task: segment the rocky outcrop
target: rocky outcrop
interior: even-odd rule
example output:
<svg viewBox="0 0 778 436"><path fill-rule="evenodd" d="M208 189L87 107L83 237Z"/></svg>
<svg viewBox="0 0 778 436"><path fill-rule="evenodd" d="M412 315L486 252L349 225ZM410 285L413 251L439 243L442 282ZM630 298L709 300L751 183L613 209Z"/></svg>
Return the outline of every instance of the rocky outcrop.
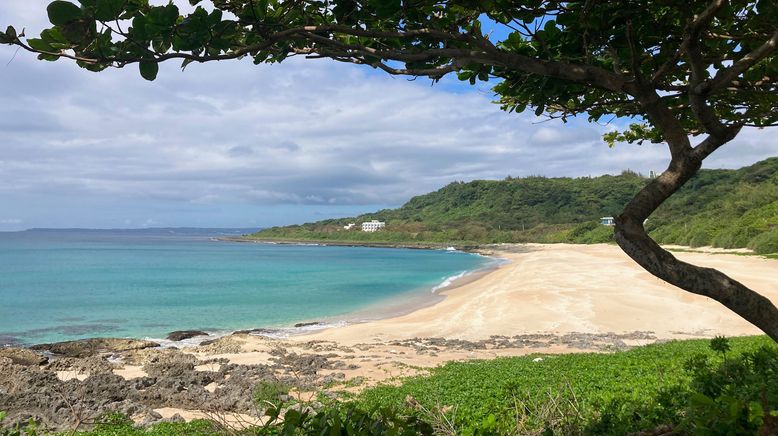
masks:
<svg viewBox="0 0 778 436"><path fill-rule="evenodd" d="M0 358L8 358L13 364L25 366L33 366L42 365L48 362L48 358L27 349L15 348L0 348Z"/></svg>
<svg viewBox="0 0 778 436"><path fill-rule="evenodd" d="M167 337L168 340L173 341L179 341L196 337L203 336L209 336L209 334L205 332L197 330L184 330L182 331L175 331L170 333Z"/></svg>
<svg viewBox="0 0 778 436"><path fill-rule="evenodd" d="M138 347L148 345L145 341L105 343L101 341L49 345L37 348L56 353L48 364L33 360L34 352L24 349L19 355L7 352L17 358L0 357L0 409L9 414L2 425L8 427L27 423L32 417L46 430L63 431L88 428L101 415L107 412L120 412L146 425L164 421L154 410L165 407L208 411L215 415L228 412L257 414L253 395L259 383L269 381L307 391L319 389L326 384L345 378L343 373L321 372L346 367L334 354L325 355L288 353L283 347L273 351L273 359L269 365L234 365L225 359L201 359L175 348L137 351ZM124 358L142 359L143 377L126 379L112 372L122 367ZM228 345L236 339L225 338L222 345ZM132 350L122 353L115 350L122 348ZM63 357L83 354L88 357ZM73 378L73 373L84 379Z"/></svg>
<svg viewBox="0 0 778 436"><path fill-rule="evenodd" d="M150 341L133 339L109 338L92 338L87 339L47 344L41 344L30 347L32 350L43 351L62 356L81 358L92 356L102 353L113 352L119 352L159 347L158 343Z"/></svg>

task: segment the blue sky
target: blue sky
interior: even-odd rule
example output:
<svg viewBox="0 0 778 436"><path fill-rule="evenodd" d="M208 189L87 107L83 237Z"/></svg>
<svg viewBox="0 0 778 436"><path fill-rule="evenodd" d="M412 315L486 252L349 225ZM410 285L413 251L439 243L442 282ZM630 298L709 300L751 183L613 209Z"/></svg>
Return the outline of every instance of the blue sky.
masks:
<svg viewBox="0 0 778 436"><path fill-rule="evenodd" d="M257 227L312 221L401 205L412 196L435 190L453 181L503 178L508 175L584 176L618 172L627 168L646 173L664 168L668 157L663 145L619 145L611 150L601 141L601 134L613 128L576 120L564 125L539 119L530 114L501 113L487 85L472 87L450 80L432 87L428 80L409 81L360 67L327 61L295 59L280 65L253 66L249 61L189 66L183 74L175 63L164 65L155 83L142 80L134 67L94 74L65 61L52 63L37 61L34 56L0 46L0 231L39 227L137 227L162 226ZM778 154L778 143L770 131L750 129L706 161L706 167L735 168ZM13 24L33 36L46 26L46 0L6 0L0 3L0 25Z"/></svg>

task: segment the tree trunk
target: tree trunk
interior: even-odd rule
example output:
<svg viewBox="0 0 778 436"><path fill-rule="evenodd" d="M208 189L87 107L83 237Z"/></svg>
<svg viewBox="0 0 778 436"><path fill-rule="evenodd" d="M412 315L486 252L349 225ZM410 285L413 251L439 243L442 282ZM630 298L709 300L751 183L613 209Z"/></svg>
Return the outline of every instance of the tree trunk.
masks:
<svg viewBox="0 0 778 436"><path fill-rule="evenodd" d="M684 290L716 300L760 329L778 343L778 308L768 299L715 269L700 267L680 261L650 238L643 227L644 220L697 172L701 165L701 160L689 155L674 158L665 172L640 191L625 208L622 214L616 218L615 239L625 253L650 273Z"/></svg>

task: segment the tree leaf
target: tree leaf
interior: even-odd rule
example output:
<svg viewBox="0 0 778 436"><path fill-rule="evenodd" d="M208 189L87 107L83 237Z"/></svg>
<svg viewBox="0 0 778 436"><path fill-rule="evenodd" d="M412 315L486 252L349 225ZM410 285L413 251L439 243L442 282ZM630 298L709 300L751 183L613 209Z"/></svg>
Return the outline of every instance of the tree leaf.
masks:
<svg viewBox="0 0 778 436"><path fill-rule="evenodd" d="M117 19L123 11L125 2L124 0L97 0L95 11L95 18L101 21L112 21Z"/></svg>
<svg viewBox="0 0 778 436"><path fill-rule="evenodd" d="M149 81L154 81L156 78L159 70L159 66L157 62L151 61L141 61L139 64L139 69L142 77Z"/></svg>
<svg viewBox="0 0 778 436"><path fill-rule="evenodd" d="M53 25L63 25L82 18L82 12L80 8L74 4L66 1L62 1L58 0L51 3L47 8L49 20Z"/></svg>

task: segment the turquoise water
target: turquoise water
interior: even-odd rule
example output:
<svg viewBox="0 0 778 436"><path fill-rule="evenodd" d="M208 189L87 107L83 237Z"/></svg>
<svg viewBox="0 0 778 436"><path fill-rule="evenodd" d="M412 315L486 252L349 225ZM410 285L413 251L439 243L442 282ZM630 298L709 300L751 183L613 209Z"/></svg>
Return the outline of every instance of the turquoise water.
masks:
<svg viewBox="0 0 778 436"><path fill-rule="evenodd" d="M209 238L213 231L32 231L0 234L0 344L30 344L99 336L162 338L174 330L197 329L220 333L241 329L286 327L301 321L346 319L356 311L369 314L400 302L419 303L432 295L431 289L449 277L484 266L490 260L476 255L439 251L352 247L334 247L220 242Z"/></svg>

